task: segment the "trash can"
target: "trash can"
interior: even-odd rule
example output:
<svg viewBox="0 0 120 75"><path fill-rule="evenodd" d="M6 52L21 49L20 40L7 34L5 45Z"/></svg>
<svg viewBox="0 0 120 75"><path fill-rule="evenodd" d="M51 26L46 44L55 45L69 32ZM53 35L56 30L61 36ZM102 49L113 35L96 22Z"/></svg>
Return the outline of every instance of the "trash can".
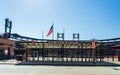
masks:
<svg viewBox="0 0 120 75"><path fill-rule="evenodd" d="M23 59L22 55L17 55L16 58L16 60L21 61L23 61Z"/></svg>

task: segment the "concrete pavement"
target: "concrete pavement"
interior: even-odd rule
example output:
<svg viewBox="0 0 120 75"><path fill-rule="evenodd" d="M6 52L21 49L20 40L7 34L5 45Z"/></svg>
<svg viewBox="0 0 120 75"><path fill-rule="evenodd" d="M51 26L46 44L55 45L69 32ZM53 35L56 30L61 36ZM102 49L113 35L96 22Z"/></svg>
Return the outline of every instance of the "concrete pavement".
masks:
<svg viewBox="0 0 120 75"><path fill-rule="evenodd" d="M13 59L14 60L5 60L0 61L0 75L120 75L120 62L106 62L96 63L96 65L92 65L94 64L91 62L87 63L89 62L85 63L86 62L80 63L74 63L76 62L69 63L71 62L66 63L54 62L55 63L51 62L25 62L17 61ZM114 64L119 64L117 65ZM111 65L112 64L114 65Z"/></svg>
<svg viewBox="0 0 120 75"><path fill-rule="evenodd" d="M43 65L45 66L39 65L26 65L28 66L24 65L0 65L0 75L120 75L120 66L104 66L106 67L102 66L49 66Z"/></svg>

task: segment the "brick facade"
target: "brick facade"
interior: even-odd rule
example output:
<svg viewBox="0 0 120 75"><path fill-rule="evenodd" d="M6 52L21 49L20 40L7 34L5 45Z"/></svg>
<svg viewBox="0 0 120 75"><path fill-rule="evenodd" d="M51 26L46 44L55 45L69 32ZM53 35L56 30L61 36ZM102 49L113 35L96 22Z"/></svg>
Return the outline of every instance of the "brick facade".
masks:
<svg viewBox="0 0 120 75"><path fill-rule="evenodd" d="M15 41L13 40L2 38L0 38L0 50L6 51L4 50L10 50L10 55L14 54L14 45Z"/></svg>

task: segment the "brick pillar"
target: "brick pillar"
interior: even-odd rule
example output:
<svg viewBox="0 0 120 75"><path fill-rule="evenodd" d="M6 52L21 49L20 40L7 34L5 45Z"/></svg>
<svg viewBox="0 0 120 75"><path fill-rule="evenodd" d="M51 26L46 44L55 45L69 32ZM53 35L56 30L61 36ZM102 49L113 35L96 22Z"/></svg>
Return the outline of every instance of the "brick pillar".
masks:
<svg viewBox="0 0 120 75"><path fill-rule="evenodd" d="M118 50L118 61L120 61L120 50Z"/></svg>
<svg viewBox="0 0 120 75"><path fill-rule="evenodd" d="M95 49L93 49L92 54L93 64L95 64L96 60L96 53Z"/></svg>
<svg viewBox="0 0 120 75"><path fill-rule="evenodd" d="M25 60L28 61L29 52L28 48L25 53Z"/></svg>

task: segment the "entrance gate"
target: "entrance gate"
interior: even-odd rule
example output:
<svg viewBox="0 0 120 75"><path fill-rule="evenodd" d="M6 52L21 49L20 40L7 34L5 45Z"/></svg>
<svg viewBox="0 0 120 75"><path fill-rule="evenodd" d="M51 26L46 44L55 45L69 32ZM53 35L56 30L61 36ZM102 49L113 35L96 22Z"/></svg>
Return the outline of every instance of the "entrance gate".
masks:
<svg viewBox="0 0 120 75"><path fill-rule="evenodd" d="M45 48L44 50L40 49L30 49L28 55L28 60L26 61L60 61L73 62L71 61L76 62L91 62L92 60L92 50L88 49L90 50L85 49L87 50L75 49L65 49L53 48L55 49L51 48ZM24 56L22 57L25 58L25 51L24 51L20 53L24 53L20 56ZM18 51L20 51L19 49Z"/></svg>
<svg viewBox="0 0 120 75"><path fill-rule="evenodd" d="M28 56L28 60L22 59L25 61L49 61L56 62L54 61L63 62L93 62L93 60L92 56L93 50L91 49L81 49L83 50L79 49L60 49L56 48L52 49L54 48L48 49L50 48L45 48L44 50L40 49L33 49L29 50ZM117 50L113 50L107 51L109 50L104 50L96 49L96 62L101 62L112 61L110 62L118 61L118 52ZM25 50L24 52L20 52L23 53L22 58L25 58L25 54L24 56L25 52L24 54Z"/></svg>
<svg viewBox="0 0 120 75"><path fill-rule="evenodd" d="M8 50L4 50L3 48L0 48L0 60L7 60L12 58L12 56L10 54L10 49L8 47Z"/></svg>
<svg viewBox="0 0 120 75"><path fill-rule="evenodd" d="M118 51L120 50L110 47L112 46L107 46L103 44L100 45L95 48L95 51L92 50L94 49L85 47L84 48L84 44L82 44L81 48L43 48L45 47L41 48L32 48L21 50L16 50L16 52L20 52L23 59L25 61L45 61L60 62L93 62L93 52L95 52L95 62L101 62L112 61L110 62L118 61L118 56L119 58L118 53L119 53ZM27 57L26 57L25 52L26 54L26 50L28 50ZM27 60L26 60L23 58L27 58Z"/></svg>

